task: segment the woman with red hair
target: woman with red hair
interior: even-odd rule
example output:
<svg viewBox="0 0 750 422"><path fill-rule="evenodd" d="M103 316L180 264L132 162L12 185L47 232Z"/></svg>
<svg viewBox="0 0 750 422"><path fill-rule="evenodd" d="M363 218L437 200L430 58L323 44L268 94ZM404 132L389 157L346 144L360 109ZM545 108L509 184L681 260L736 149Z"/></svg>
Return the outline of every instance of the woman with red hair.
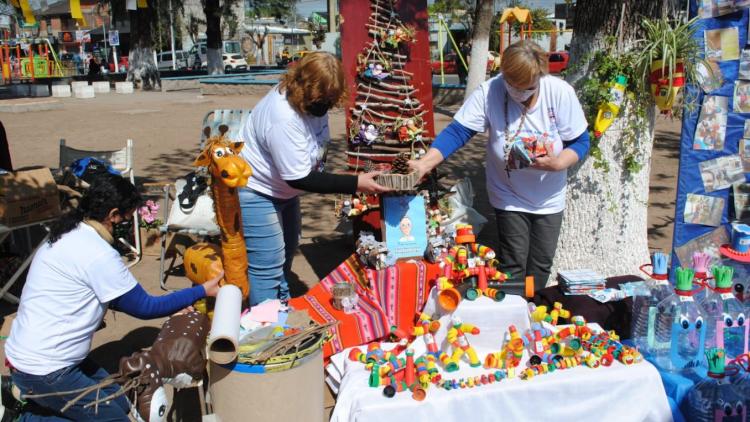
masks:
<svg viewBox="0 0 750 422"><path fill-rule="evenodd" d="M352 194L356 192L380 193L387 190L375 182L376 173L353 175L332 174L324 171L326 146L330 140L327 110L342 103L346 96L346 84L340 60L325 52L316 52L304 56L254 108L242 133L244 144L241 155L253 169L253 175L239 194L243 225L248 255L248 274L251 281L250 306L268 299L290 299L287 279L300 235L300 211L299 194L303 192Z"/></svg>

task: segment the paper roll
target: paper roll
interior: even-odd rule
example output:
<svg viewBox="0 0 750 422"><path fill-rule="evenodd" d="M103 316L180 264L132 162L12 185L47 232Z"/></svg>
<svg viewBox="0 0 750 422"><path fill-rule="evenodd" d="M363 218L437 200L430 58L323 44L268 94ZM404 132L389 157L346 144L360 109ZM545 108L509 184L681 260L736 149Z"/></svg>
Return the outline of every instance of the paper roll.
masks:
<svg viewBox="0 0 750 422"><path fill-rule="evenodd" d="M236 360L238 353L242 296L241 290L237 286L231 285L224 285L220 289L215 302L214 314L208 343L209 353L209 359L218 364L227 364Z"/></svg>

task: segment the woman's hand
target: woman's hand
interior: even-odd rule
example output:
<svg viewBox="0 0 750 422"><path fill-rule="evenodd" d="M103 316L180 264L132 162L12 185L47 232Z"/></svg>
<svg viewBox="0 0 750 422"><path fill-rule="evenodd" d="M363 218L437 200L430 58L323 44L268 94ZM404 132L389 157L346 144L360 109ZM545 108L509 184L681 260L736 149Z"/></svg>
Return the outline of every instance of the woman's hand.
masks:
<svg viewBox="0 0 750 422"><path fill-rule="evenodd" d="M219 283L224 277L224 271L221 271L217 276L203 283L203 286L208 297L216 297L218 293L220 287Z"/></svg>
<svg viewBox="0 0 750 422"><path fill-rule="evenodd" d="M567 167L562 167L561 160L557 156L545 155L547 156L537 157L531 167L541 170L548 171L561 171Z"/></svg>
<svg viewBox="0 0 750 422"><path fill-rule="evenodd" d="M413 172L417 172L417 179L420 180L428 173L433 169L422 159L419 160L409 160L408 163L409 167Z"/></svg>
<svg viewBox="0 0 750 422"><path fill-rule="evenodd" d="M558 155L555 156L552 143L546 144L547 156L538 157L532 165L533 168L546 171L561 171L566 169L574 164L578 161L578 157L577 153L569 149L565 149Z"/></svg>
<svg viewBox="0 0 750 422"><path fill-rule="evenodd" d="M392 190L379 184L375 181L376 177L382 173L380 172L372 172L368 173L364 173L358 174L357 191L367 193L384 193Z"/></svg>

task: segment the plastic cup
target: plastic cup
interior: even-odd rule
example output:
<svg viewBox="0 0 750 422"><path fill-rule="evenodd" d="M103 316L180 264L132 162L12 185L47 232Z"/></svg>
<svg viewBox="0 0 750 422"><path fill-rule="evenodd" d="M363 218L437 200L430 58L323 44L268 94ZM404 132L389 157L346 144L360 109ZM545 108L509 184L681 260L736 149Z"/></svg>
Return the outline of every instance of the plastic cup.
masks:
<svg viewBox="0 0 750 422"><path fill-rule="evenodd" d="M461 300L461 296L458 291L454 288L449 288L441 291L438 296L438 303L440 304L441 308L448 312L452 312L456 309Z"/></svg>

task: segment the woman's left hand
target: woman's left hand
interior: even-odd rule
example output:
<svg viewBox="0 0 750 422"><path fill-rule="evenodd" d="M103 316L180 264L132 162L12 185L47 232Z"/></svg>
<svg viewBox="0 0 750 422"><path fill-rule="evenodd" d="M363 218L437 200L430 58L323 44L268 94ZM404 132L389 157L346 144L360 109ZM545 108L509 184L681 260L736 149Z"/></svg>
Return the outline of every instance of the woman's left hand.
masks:
<svg viewBox="0 0 750 422"><path fill-rule="evenodd" d="M541 170L548 171L559 171L565 169L562 166L561 160L555 156L548 155L536 158L531 167Z"/></svg>
<svg viewBox="0 0 750 422"><path fill-rule="evenodd" d="M554 148L552 143L549 143L545 146L547 151L547 155L536 158L535 162L532 165L533 168L546 171L561 171L567 169L578 161L578 157L577 153L569 149L564 149L558 156L554 152Z"/></svg>

